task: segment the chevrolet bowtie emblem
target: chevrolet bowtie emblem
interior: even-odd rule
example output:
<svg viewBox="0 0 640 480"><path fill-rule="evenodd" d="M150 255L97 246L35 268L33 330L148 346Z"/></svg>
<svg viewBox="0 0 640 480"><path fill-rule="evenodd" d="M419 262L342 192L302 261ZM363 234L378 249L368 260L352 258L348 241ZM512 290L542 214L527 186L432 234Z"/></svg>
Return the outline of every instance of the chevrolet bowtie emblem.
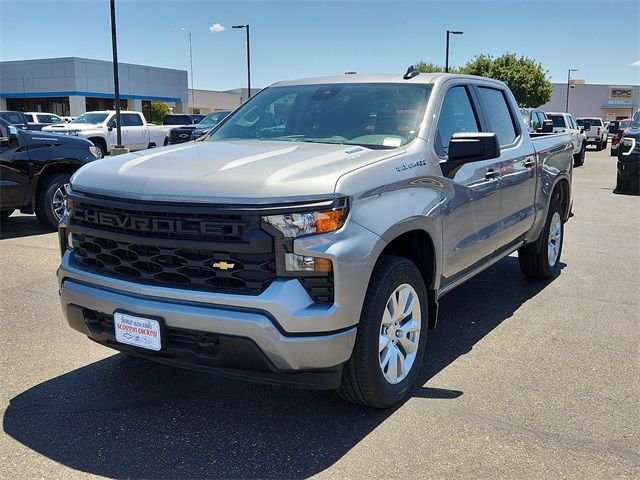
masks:
<svg viewBox="0 0 640 480"><path fill-rule="evenodd" d="M222 261L224 262L219 262L213 263L213 268L218 268L216 269L224 270L233 269L235 265L234 263L229 263Z"/></svg>

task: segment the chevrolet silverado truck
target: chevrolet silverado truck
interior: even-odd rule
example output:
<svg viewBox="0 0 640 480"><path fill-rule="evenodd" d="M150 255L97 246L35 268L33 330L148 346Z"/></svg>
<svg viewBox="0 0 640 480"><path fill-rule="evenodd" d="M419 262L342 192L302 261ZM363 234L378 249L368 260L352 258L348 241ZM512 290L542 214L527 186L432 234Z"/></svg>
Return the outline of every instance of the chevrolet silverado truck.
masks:
<svg viewBox="0 0 640 480"><path fill-rule="evenodd" d="M501 82L480 77L446 74L421 74L411 69L400 75L349 75L278 83L261 91L220 123L201 141L124 155L84 167L74 175L59 235L62 258L58 273L61 306L69 326L102 345L159 362L269 383L319 389L336 389L345 399L371 407L386 408L404 399L416 383L427 346L428 330L436 326L439 299L456 287L513 252L518 252L520 269L528 278L549 279L559 271L565 224L571 213L572 143L568 134L529 134L510 90Z"/></svg>
<svg viewBox="0 0 640 480"><path fill-rule="evenodd" d="M116 132L116 111L96 111L82 114L69 123L51 125L42 128L42 132L57 133L84 137L89 140L96 146L98 157L103 159L117 143ZM121 124L122 145L132 151L140 150L168 144L168 135L173 126L164 126L148 125L144 116L141 112L129 111L121 111Z"/></svg>
<svg viewBox="0 0 640 480"><path fill-rule="evenodd" d="M640 110L633 115L632 121L626 129L619 143L617 167L617 176L616 191L636 194L640 194Z"/></svg>

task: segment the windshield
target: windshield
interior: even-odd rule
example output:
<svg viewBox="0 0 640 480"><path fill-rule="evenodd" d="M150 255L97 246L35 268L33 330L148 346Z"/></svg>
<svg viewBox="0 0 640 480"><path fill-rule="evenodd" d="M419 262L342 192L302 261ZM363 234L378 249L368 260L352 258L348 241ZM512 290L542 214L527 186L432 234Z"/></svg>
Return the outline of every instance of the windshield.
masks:
<svg viewBox="0 0 640 480"><path fill-rule="evenodd" d="M169 115L164 118L163 124L166 125L185 125L190 124L192 123L191 118L187 115Z"/></svg>
<svg viewBox="0 0 640 480"><path fill-rule="evenodd" d="M212 113L208 115L199 122L198 125L215 125L218 123L230 113L231 112L225 111L223 112L218 112Z"/></svg>
<svg viewBox="0 0 640 480"><path fill-rule="evenodd" d="M640 129L640 110L633 115L633 119L631 124L630 127L634 129Z"/></svg>
<svg viewBox="0 0 640 480"><path fill-rule="evenodd" d="M100 124L104 122L109 115L105 113L86 113L77 117L69 123L82 124Z"/></svg>
<svg viewBox="0 0 640 480"><path fill-rule="evenodd" d="M564 116L560 115L555 115L551 114L546 116L553 121L553 127L555 128L559 127L561 128L565 128L565 123Z"/></svg>
<svg viewBox="0 0 640 480"><path fill-rule="evenodd" d="M372 148L394 148L406 144L418 135L418 130L431 89L430 85L417 85L382 83L371 84L348 84L300 85L267 88L247 102L209 137L208 141L233 140L265 140L356 145Z"/></svg>

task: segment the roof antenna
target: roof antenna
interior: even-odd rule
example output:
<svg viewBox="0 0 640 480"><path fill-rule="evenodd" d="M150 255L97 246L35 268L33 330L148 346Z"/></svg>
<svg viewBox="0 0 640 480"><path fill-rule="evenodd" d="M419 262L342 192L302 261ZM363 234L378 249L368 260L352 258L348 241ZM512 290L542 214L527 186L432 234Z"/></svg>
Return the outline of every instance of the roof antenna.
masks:
<svg viewBox="0 0 640 480"><path fill-rule="evenodd" d="M416 69L414 65L410 65L407 70L407 71L403 77L403 79L408 80L415 77L415 76L419 75L420 72Z"/></svg>

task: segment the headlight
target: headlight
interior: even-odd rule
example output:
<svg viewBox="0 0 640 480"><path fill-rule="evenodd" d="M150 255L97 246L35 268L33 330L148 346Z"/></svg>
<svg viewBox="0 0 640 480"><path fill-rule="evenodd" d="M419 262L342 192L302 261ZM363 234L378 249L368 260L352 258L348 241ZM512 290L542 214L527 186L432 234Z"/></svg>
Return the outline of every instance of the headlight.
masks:
<svg viewBox="0 0 640 480"><path fill-rule="evenodd" d="M88 147L91 154L97 158L98 156L97 151L98 153L98 150L96 146L92 145Z"/></svg>
<svg viewBox="0 0 640 480"><path fill-rule="evenodd" d="M293 244L295 239L303 236L333 232L339 230L345 223L348 213L348 202L346 197L338 200L330 207L315 210L265 216L262 217L263 228L276 237L277 265L278 275L285 276L297 276L302 275L321 276L330 275L334 267L330 259L295 254Z"/></svg>
<svg viewBox="0 0 640 480"><path fill-rule="evenodd" d="M273 226L282 233L285 238L295 238L306 235L326 233L338 230L344 225L348 212L346 198L339 205L331 209L315 211L266 216L262 217L263 223Z"/></svg>

